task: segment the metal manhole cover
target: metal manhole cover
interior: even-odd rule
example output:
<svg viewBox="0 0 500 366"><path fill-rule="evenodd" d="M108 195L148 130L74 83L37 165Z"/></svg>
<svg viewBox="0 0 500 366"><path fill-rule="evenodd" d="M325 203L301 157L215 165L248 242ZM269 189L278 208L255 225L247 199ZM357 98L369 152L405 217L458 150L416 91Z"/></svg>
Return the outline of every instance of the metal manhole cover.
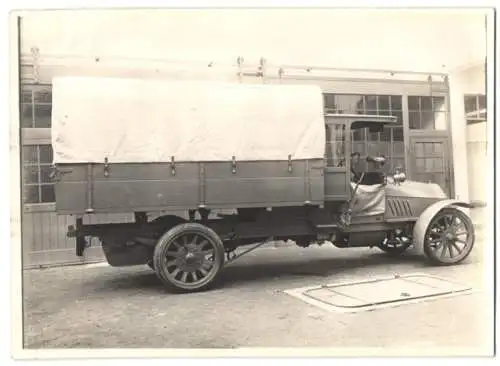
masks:
<svg viewBox="0 0 500 366"><path fill-rule="evenodd" d="M346 283L300 288L284 291L288 294L311 304L331 311L354 312L372 310L376 308L395 306L469 293L472 288L439 277L422 274L411 274L409 275L398 275L389 277Z"/></svg>

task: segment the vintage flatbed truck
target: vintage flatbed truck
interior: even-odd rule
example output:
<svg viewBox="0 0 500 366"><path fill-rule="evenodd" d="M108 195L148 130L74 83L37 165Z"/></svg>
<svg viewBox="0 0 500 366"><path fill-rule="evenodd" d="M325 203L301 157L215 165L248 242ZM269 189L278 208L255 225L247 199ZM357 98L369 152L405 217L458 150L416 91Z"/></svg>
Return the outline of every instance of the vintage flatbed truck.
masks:
<svg viewBox="0 0 500 366"><path fill-rule="evenodd" d="M226 264L270 240L291 240L303 248L312 244L331 243L339 248L362 247L377 247L392 255L399 255L412 246L434 263L444 265L459 263L470 254L475 240L474 227L468 215L470 203L448 198L438 184L409 181L399 169L391 174L384 174L381 168L387 160L382 156L368 156L363 168L358 170L360 154L351 150L351 131L362 128L375 132L397 122L394 117L359 115L324 115L321 89L310 85L252 85L224 83L102 78L65 77L53 79L52 141L54 152L54 171L57 213L76 215L76 225L69 228L68 236L76 238L76 254L82 256L88 236L99 238L107 260L111 266L149 265L169 290L187 292L203 290L213 285ZM134 212L134 222L83 225L84 215Z"/></svg>

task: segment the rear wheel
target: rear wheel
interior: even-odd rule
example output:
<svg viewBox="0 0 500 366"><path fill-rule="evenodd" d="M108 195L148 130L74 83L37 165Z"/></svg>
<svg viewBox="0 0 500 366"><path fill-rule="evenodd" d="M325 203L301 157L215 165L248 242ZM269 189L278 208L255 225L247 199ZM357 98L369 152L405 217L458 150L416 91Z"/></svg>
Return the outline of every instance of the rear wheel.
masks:
<svg viewBox="0 0 500 366"><path fill-rule="evenodd" d="M182 223L186 223L186 220L178 216L170 215L166 215L164 216L160 216L156 218L151 221L152 224L160 226L161 230L158 234L158 238L162 233L164 233L169 230L173 227ZM155 272L154 258L153 260L153 252L151 257L147 263L147 266Z"/></svg>
<svg viewBox="0 0 500 366"><path fill-rule="evenodd" d="M192 292L205 290L212 286L223 268L225 251L222 241L214 231L203 225L196 223L185 223L174 227L168 231L161 237L156 246L153 259L153 265L157 275L162 281L168 290L176 292Z"/></svg>
<svg viewBox="0 0 500 366"><path fill-rule="evenodd" d="M475 237L474 227L470 218L463 212L455 208L445 208L436 214L428 226L424 239L424 251L427 256L433 263L441 265L447 265L456 264L468 257L474 245Z"/></svg>

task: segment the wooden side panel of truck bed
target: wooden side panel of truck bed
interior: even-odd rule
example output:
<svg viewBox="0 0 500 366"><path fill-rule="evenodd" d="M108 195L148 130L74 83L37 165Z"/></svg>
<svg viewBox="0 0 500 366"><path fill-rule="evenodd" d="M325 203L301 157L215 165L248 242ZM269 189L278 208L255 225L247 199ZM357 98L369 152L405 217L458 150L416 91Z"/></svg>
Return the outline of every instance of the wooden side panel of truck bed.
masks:
<svg viewBox="0 0 500 366"><path fill-rule="evenodd" d="M62 173L56 185L56 201L57 211L61 214L82 214L86 212L98 213L194 209L203 206L214 209L256 207L300 206L306 204L323 204L325 195L324 188L324 159L311 160L281 161L184 163L110 164L107 168L109 175L105 175L105 164L65 164L57 167Z"/></svg>

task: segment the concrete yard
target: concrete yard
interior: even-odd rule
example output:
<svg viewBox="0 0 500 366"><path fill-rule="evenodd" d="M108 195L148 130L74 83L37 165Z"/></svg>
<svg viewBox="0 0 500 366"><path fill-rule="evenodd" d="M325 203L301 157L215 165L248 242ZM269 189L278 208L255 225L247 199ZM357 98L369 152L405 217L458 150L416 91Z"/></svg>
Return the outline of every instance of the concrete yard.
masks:
<svg viewBox="0 0 500 366"><path fill-rule="evenodd" d="M114 268L102 265L80 266L24 271L24 323L25 347L30 349L49 348L206 348L269 347L382 347L393 350L410 347L443 347L467 353L486 354L491 352L490 348L493 325L486 311L493 301L481 292L483 284L481 260L482 242L478 242L475 250L463 264L449 267L437 267L429 265L424 258L407 254L397 259L390 258L377 249L339 249L329 246L304 248L292 247L258 249L226 268L220 285L212 291L194 294L174 295L165 292L155 274L147 267ZM469 285L476 291L472 294L351 314L329 312L303 302L282 291L294 288L407 273L425 273L447 278Z"/></svg>

